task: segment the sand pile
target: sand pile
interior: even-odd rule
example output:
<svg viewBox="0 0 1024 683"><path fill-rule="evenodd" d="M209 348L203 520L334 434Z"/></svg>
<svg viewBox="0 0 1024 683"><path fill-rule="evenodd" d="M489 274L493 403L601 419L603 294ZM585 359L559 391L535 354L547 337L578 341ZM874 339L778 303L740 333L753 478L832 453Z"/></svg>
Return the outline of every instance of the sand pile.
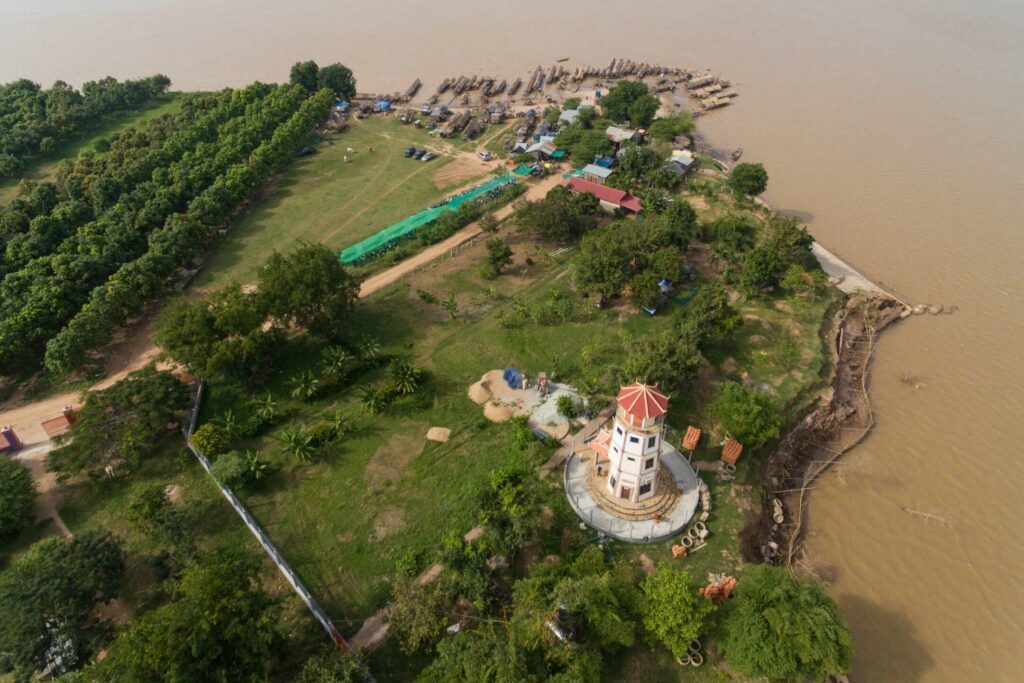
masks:
<svg viewBox="0 0 1024 683"><path fill-rule="evenodd" d="M451 433L451 429L440 427L433 427L428 430L426 437L429 440L444 443L449 440Z"/></svg>
<svg viewBox="0 0 1024 683"><path fill-rule="evenodd" d="M511 407L501 403L489 402L484 407L484 415L493 422L504 422L512 419L515 415L515 410Z"/></svg>
<svg viewBox="0 0 1024 683"><path fill-rule="evenodd" d="M490 389L490 381L482 380L469 386L468 394L469 398L476 403L481 405L491 400L492 396Z"/></svg>

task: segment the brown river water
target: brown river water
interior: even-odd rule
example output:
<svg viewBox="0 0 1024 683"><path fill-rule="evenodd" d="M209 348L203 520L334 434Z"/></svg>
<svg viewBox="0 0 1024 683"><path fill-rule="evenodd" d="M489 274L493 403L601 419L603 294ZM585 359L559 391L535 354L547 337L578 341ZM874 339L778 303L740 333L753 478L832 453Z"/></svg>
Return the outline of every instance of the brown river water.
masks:
<svg viewBox="0 0 1024 683"><path fill-rule="evenodd" d="M74 84L108 74L123 78L164 72L182 89L211 89L260 80L283 80L292 61L344 62L355 70L362 90L398 91L420 76L428 92L444 76L476 72L515 77L565 56L578 63L606 64L612 57L713 69L734 81L740 94L735 105L701 120L701 129L716 145L745 148L744 160L765 162L771 177L766 201L805 219L820 242L909 301L957 305L956 315L914 317L886 330L876 351L872 392L878 427L850 456L842 477L830 473L816 486L810 510L809 552L833 575L832 591L857 638L854 678L860 681L1021 681L1024 548L1021 541L1023 460L1015 451L1024 439L1024 233L1024 5L1018 0L860 0L752 2L748 0L652 0L630 3L522 0L512 3L294 0L280 3L229 0L0 0L0 82L23 76L48 84L58 77ZM905 372L916 376L917 389L899 380Z"/></svg>

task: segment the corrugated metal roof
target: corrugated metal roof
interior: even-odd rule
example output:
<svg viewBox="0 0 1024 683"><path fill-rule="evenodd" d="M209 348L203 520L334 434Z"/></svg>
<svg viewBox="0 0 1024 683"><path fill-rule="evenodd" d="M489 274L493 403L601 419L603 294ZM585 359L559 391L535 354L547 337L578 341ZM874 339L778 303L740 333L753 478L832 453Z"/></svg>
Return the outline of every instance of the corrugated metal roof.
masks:
<svg viewBox="0 0 1024 683"><path fill-rule="evenodd" d="M589 192L593 194L599 199L621 207L637 213L643 210L639 199L629 193L581 178L573 178L563 181L562 185L566 186L576 192Z"/></svg>
<svg viewBox="0 0 1024 683"><path fill-rule="evenodd" d="M588 164L582 169L584 174L588 174L605 179L609 177L614 172L612 169L594 164Z"/></svg>

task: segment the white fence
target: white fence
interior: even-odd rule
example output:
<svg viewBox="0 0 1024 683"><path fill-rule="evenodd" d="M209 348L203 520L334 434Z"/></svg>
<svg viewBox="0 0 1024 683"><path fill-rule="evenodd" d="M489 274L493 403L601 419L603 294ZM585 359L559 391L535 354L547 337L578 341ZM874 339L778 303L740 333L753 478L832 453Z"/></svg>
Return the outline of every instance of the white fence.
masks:
<svg viewBox="0 0 1024 683"><path fill-rule="evenodd" d="M349 645L324 612L298 576L291 568L252 515L231 489L210 477L273 562L313 615L338 647L345 651L350 649ZM191 436L195 428L203 391L203 383L197 380L195 391L191 398L182 427L182 431L188 447L209 474L210 462L191 442Z"/></svg>

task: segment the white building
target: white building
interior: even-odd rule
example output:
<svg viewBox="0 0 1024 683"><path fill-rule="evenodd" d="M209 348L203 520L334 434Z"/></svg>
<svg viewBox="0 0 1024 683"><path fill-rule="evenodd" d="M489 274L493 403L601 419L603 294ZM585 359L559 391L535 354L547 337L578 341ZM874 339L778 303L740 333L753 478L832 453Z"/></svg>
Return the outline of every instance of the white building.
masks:
<svg viewBox="0 0 1024 683"><path fill-rule="evenodd" d="M618 405L607 443L609 468L607 486L612 496L636 503L651 497L656 493L661 462L661 452L665 429L664 424L669 398L653 387L642 383L636 383L620 389L617 398Z"/></svg>

